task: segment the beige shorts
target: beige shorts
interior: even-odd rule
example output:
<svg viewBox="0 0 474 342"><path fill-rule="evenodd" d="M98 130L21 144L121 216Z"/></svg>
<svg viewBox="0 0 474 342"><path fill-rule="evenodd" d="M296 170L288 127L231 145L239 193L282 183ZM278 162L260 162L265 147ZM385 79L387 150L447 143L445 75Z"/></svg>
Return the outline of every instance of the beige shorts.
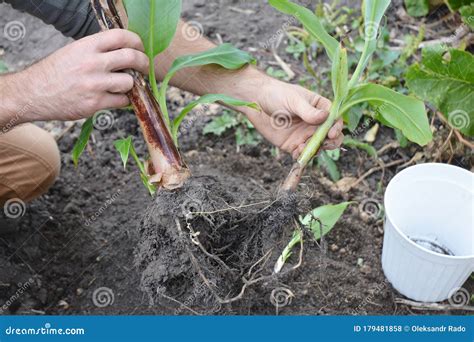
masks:
<svg viewBox="0 0 474 342"><path fill-rule="evenodd" d="M9 199L18 198L26 202L33 200L46 192L52 186L59 174L60 170L60 156L58 147L53 137L47 132L32 124L22 124L5 133L0 130L0 205L2 205Z"/></svg>

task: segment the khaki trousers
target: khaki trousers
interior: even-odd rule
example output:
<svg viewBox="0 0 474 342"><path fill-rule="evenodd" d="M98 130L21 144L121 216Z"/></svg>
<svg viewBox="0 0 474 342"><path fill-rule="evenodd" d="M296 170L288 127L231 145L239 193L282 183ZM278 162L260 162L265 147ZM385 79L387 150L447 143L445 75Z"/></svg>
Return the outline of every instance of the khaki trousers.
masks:
<svg viewBox="0 0 474 342"><path fill-rule="evenodd" d="M32 124L23 124L12 129L5 133L0 130L0 205L3 205L8 200L14 198L18 198L25 202L31 201L43 194L52 186L59 174L60 170L60 156L58 147L53 137L47 132Z"/></svg>

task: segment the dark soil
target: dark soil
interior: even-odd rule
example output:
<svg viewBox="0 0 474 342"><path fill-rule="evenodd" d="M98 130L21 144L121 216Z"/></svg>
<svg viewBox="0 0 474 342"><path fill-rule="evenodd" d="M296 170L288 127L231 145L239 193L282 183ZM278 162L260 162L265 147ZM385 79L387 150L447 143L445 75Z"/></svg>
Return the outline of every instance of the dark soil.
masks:
<svg viewBox="0 0 474 342"><path fill-rule="evenodd" d="M253 282L258 283L271 278L272 267L291 235L292 221L296 208L296 196L284 195L273 200L261 189L250 185L246 179L217 176L195 176L184 188L173 192L164 192L159 195L145 217L140 233L140 240L137 257L142 276L142 286L152 299L152 303L165 303L171 299L175 303L183 303L188 298L193 298L193 306L215 308L218 304L231 303L243 298L245 291Z"/></svg>
<svg viewBox="0 0 474 342"><path fill-rule="evenodd" d="M290 213L302 214L319 205L350 200L377 205L382 202L384 187L398 170L394 167L387 169L384 175L375 172L355 189L345 191L335 185L315 168L308 170L295 199L299 210L278 209L275 191L292 165L289 157L275 158L268 143L237 149L232 131L220 137L202 136L202 128L211 118L207 116L190 116L191 128L182 135L182 150L195 178L185 188L175 193L161 193L154 199L149 197L132 165L125 172L113 145L115 139L133 135L136 149L141 156L147 153L134 114L126 111L115 111L112 128L93 132L93 139L78 168L73 167L70 155L79 127L61 139L62 167L61 177L48 194L28 205L18 233L0 236L0 304L7 303L1 310L7 314L259 314L412 314L410 307L395 305L394 298L401 297L384 278L380 261L383 232L383 224L362 206L352 205L332 232L319 245L306 235L302 266L286 273L299 262L298 247L279 277L269 277L276 257L290 238L293 227ZM272 58L270 53L259 48L284 24L285 17L276 14L266 3L224 0L215 2L187 0L185 4L185 18L202 22L206 34L215 40L218 34L225 40L253 52L264 68ZM26 24L27 33L21 44L0 43L5 52L4 60L14 69L30 63L67 42L45 25L0 5L0 31L9 20L21 20ZM344 177L357 177L375 165L362 151L343 151L339 165ZM257 276L266 276L263 280L247 287L241 300L223 304L216 300L216 294L224 300L237 296L245 281ZM411 146L383 156L385 161L412 157L419 149ZM382 130L374 147L379 148L395 139L392 130ZM170 105L176 111L185 95L181 93ZM191 239L190 228L206 252L219 258L210 257ZM270 258L257 263L271 247L275 248ZM253 11L255 15L234 10L230 7ZM473 293L472 280L463 286Z"/></svg>

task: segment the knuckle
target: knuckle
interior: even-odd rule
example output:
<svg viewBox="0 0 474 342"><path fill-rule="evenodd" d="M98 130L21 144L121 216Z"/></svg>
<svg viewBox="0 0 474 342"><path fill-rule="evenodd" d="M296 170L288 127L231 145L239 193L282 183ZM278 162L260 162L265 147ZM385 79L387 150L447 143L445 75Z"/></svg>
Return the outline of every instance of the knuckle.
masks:
<svg viewBox="0 0 474 342"><path fill-rule="evenodd" d="M84 104L85 108L87 108L91 111L95 111L98 109L100 100L98 96L87 96L85 99Z"/></svg>
<svg viewBox="0 0 474 342"><path fill-rule="evenodd" d="M129 66L135 62L136 56L135 52L131 49L122 49L121 52L121 58L125 64L126 63Z"/></svg>
<svg viewBox="0 0 474 342"><path fill-rule="evenodd" d="M118 29L113 29L105 32L108 33L108 34L106 38L107 39L114 45L117 46L122 46L126 40L126 36L124 30Z"/></svg>

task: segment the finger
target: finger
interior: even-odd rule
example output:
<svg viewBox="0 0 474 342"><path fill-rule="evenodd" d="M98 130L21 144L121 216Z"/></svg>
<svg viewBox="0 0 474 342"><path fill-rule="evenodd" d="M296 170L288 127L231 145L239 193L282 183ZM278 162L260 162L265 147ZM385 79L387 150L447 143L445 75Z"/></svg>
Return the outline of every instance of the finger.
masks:
<svg viewBox="0 0 474 342"><path fill-rule="evenodd" d="M302 98L298 98L292 107L292 113L300 117L302 120L311 125L318 125L323 123L327 118L330 113L326 110L317 108L311 105L311 103L301 99Z"/></svg>
<svg viewBox="0 0 474 342"><path fill-rule="evenodd" d="M306 143L302 143L304 144L300 144L298 147L292 154L293 159L297 160L304 149L306 145Z"/></svg>
<svg viewBox="0 0 474 342"><path fill-rule="evenodd" d="M315 95L313 98L312 102L311 104L315 107L319 109L325 110L329 112L332 104L330 100L320 95Z"/></svg>
<svg viewBox="0 0 474 342"><path fill-rule="evenodd" d="M127 30L121 29L114 29L99 33L91 37L96 38L97 47L100 51L104 52L116 50L116 49L129 48L144 52L144 47L140 37L135 33Z"/></svg>
<svg viewBox="0 0 474 342"><path fill-rule="evenodd" d="M143 53L137 50L129 48L125 48L113 51L112 51L105 54L104 56L106 60L106 71L117 71L127 69L133 69L138 71L144 74L148 74L149 68L149 60L147 56Z"/></svg>
<svg viewBox="0 0 474 342"><path fill-rule="evenodd" d="M120 108L128 106L130 102L127 96L123 94L115 94L107 93L107 94L103 96L100 104L100 108Z"/></svg>
<svg viewBox="0 0 474 342"><path fill-rule="evenodd" d="M323 144L323 149L326 150L331 150L339 148L343 142L344 136L345 135L341 134L339 136L334 139L328 140Z"/></svg>
<svg viewBox="0 0 474 342"><path fill-rule="evenodd" d="M328 134L328 138L330 139L334 139L338 137L341 133L343 128L343 120L341 119L339 119L333 126L330 130Z"/></svg>
<svg viewBox="0 0 474 342"><path fill-rule="evenodd" d="M107 92L119 94L124 94L130 91L134 85L134 81L132 76L128 74L120 72L114 73L108 73L103 79L103 84L102 89Z"/></svg>

